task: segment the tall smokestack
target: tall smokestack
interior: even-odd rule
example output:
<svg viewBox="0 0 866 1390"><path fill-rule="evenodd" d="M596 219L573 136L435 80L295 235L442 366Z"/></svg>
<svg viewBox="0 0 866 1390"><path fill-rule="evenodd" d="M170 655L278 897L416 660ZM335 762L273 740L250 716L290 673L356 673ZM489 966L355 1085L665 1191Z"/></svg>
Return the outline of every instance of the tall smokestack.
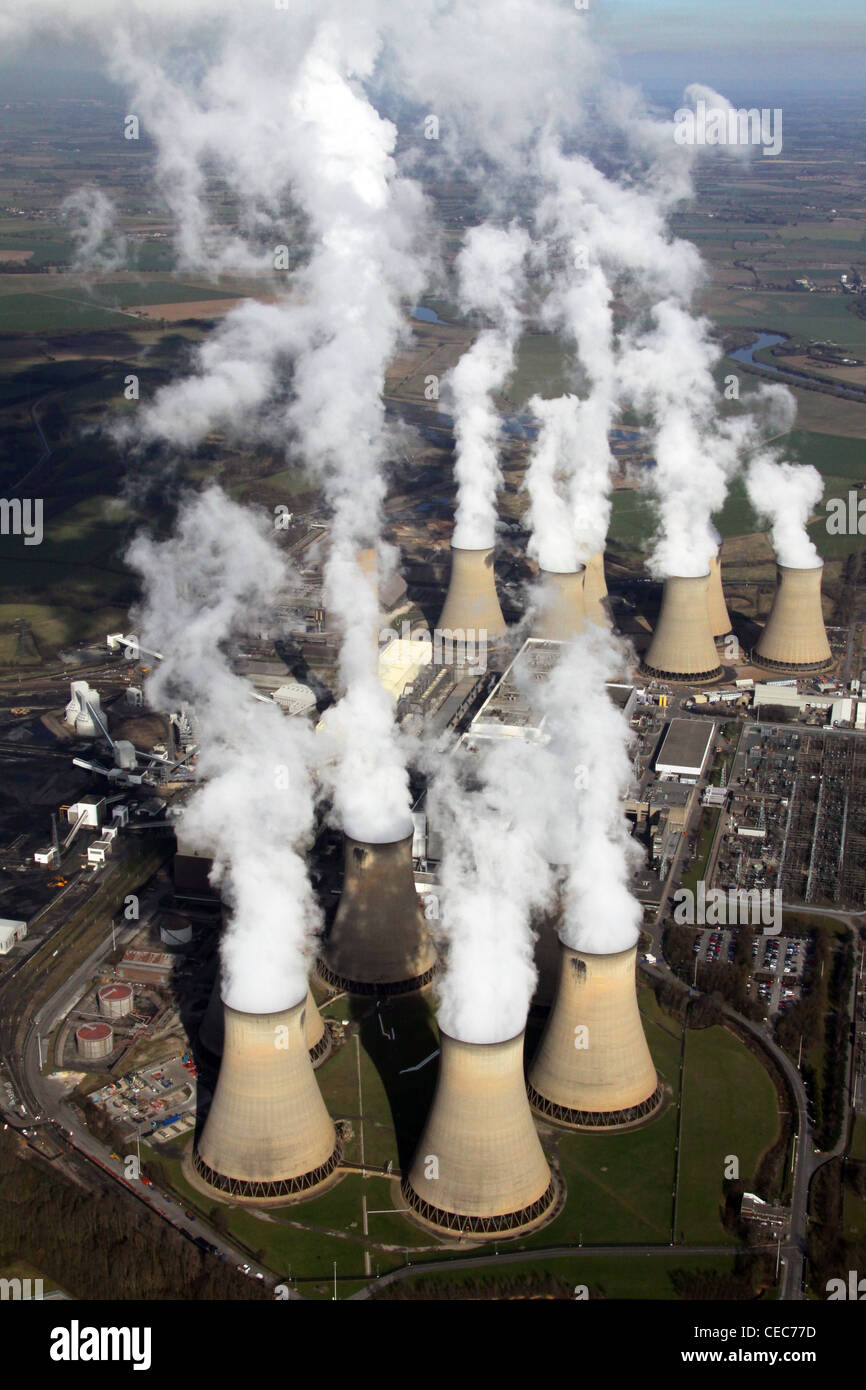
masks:
<svg viewBox="0 0 866 1390"><path fill-rule="evenodd" d="M731 632L731 622L725 599L722 582L721 557L717 555L710 560L710 574L708 592L708 607L712 636L717 640Z"/></svg>
<svg viewBox="0 0 866 1390"><path fill-rule="evenodd" d="M823 669L831 662L832 656L825 630L821 601L822 564L808 568L794 568L779 564L777 568L777 589L768 619L754 651L753 658L757 664L779 671L803 671Z"/></svg>
<svg viewBox="0 0 866 1390"><path fill-rule="evenodd" d="M220 976L218 972L198 1032L198 1042L211 1056L218 1059L222 1056L224 1041L224 1014L220 991ZM315 1069L328 1058L332 1049L331 1035L320 1013L312 993L308 987L305 1004L305 1035L311 1062Z"/></svg>
<svg viewBox="0 0 866 1390"><path fill-rule="evenodd" d="M414 883L412 864L412 833L390 843L371 843L345 836L343 889L340 902L317 967L319 975L330 985L358 994L402 993L421 988L431 980L435 961L435 950Z"/></svg>
<svg viewBox="0 0 866 1390"><path fill-rule="evenodd" d="M533 638L551 641L569 641L583 631L585 621L584 594L585 568L572 572L556 572L543 570L539 572L537 590L538 610L532 631Z"/></svg>
<svg viewBox="0 0 866 1390"><path fill-rule="evenodd" d="M636 946L613 954L599 955L576 951L562 944L560 976L556 999L529 1072L529 1098L534 1108L546 1117L575 1128L615 1127L629 1125L652 1114L661 1102L662 1090L645 1038L637 1002L635 975Z"/></svg>
<svg viewBox="0 0 866 1390"><path fill-rule="evenodd" d="M496 590L493 560L493 548L479 549L466 549L451 544L451 573L445 603L437 626L439 630L471 632L477 634L486 632L488 642L505 635L506 627Z"/></svg>
<svg viewBox="0 0 866 1390"><path fill-rule="evenodd" d="M309 1057L306 1036L306 1000L291 1008L268 1014L242 1013L226 1005L224 1049L218 1080L203 1131L192 1153L189 1176L210 1193L239 1202L272 1203L319 1189L330 1180L341 1158L341 1145L316 1083Z"/></svg>
<svg viewBox="0 0 866 1390"><path fill-rule="evenodd" d="M584 607L587 620L601 626L607 625L609 621L608 598L604 567L604 552L596 552L587 562L585 570L584 591Z"/></svg>
<svg viewBox="0 0 866 1390"><path fill-rule="evenodd" d="M661 609L653 637L641 665L641 673L651 677L687 682L706 681L720 676L722 669L718 662L709 616L708 595L710 577L709 573L695 577L670 576L665 580Z"/></svg>
<svg viewBox="0 0 866 1390"><path fill-rule="evenodd" d="M519 1232L539 1222L556 1202L556 1189L537 1134L526 1095L523 1073L524 1033L497 1043L467 1043L440 1032L440 1061L435 1097L402 1194L418 1217L438 1228L461 1233Z"/></svg>

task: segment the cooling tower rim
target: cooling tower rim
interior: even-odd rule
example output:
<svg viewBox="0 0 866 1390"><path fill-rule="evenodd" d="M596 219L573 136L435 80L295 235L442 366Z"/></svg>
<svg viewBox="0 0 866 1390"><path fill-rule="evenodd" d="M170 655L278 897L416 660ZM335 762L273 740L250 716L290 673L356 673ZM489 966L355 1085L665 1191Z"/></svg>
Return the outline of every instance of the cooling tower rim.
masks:
<svg viewBox="0 0 866 1390"><path fill-rule="evenodd" d="M302 1007L306 1001L306 992L293 1004L288 1004L278 1009L260 1010L250 1010L240 1009L228 1002L222 994L220 994L220 1001L224 1011L245 1019L269 1019L292 1013Z"/></svg>
<svg viewBox="0 0 866 1390"><path fill-rule="evenodd" d="M569 577L574 576L578 576L585 572L587 567L587 563L578 563L575 567L571 567L566 569L555 569L543 566L539 566L539 575L547 575L559 577L564 576Z"/></svg>
<svg viewBox="0 0 866 1390"><path fill-rule="evenodd" d="M493 544L484 546L471 546L471 547L455 545L452 541L449 549L458 551L462 553L474 555L487 555L492 553L495 549L495 541Z"/></svg>
<svg viewBox="0 0 866 1390"><path fill-rule="evenodd" d="M777 559L776 562L777 569L786 573L810 573L824 568L824 561L819 557L817 563L807 566L797 566L785 565Z"/></svg>
<svg viewBox="0 0 866 1390"><path fill-rule="evenodd" d="M504 1039L488 1042L476 1042L460 1038L454 1034L449 1032L440 1024L437 1029L441 1038L445 1038L449 1042L458 1044L462 1046L470 1046L474 1048L486 1048L503 1047L523 1039L526 1031L526 1024L516 1033Z"/></svg>
<svg viewBox="0 0 866 1390"><path fill-rule="evenodd" d="M386 839L377 839L366 836L354 835L344 828L342 832L346 842L365 848L376 849L395 847L413 839L415 828L410 816L407 822L407 828L404 834Z"/></svg>
<svg viewBox="0 0 866 1390"><path fill-rule="evenodd" d="M640 939L638 935L632 946L615 951L593 951L583 947L572 947L559 936L560 944L563 950L575 955L591 959L616 960L636 953Z"/></svg>
<svg viewBox="0 0 866 1390"><path fill-rule="evenodd" d="M700 579L708 579L712 576L710 568L697 574L686 575L672 572L660 577L655 575L657 582L666 583L670 580L679 581L692 581Z"/></svg>

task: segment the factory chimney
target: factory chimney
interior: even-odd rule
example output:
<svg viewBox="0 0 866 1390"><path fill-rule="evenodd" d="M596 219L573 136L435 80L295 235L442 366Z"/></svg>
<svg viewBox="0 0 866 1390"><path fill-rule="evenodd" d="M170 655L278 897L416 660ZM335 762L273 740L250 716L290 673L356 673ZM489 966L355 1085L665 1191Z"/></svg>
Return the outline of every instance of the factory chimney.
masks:
<svg viewBox="0 0 866 1390"><path fill-rule="evenodd" d="M569 572L539 571L537 592L538 608L532 630L532 637L549 641L569 641L583 631L585 621L584 602L584 584L586 572L582 566L578 571Z"/></svg>
<svg viewBox="0 0 866 1390"><path fill-rule="evenodd" d="M712 635L716 641L731 632L731 622L725 599L722 581L721 558L717 554L710 562L710 575L708 591L708 605Z"/></svg>
<svg viewBox="0 0 866 1390"><path fill-rule="evenodd" d="M587 620L599 626L605 626L609 624L608 592L605 576L603 552L598 552L587 561L585 569L584 592L584 607Z"/></svg>
<svg viewBox="0 0 866 1390"><path fill-rule="evenodd" d="M408 1176L401 1187L408 1205L426 1224L455 1233L518 1233L540 1222L555 1206L557 1194L526 1097L523 1069L524 1033L498 1043L468 1043L440 1032L439 1070L435 1097Z"/></svg>
<svg viewBox="0 0 866 1390"><path fill-rule="evenodd" d="M451 574L444 606L436 628L441 631L472 633L477 641L479 634L486 633L485 641L495 641L505 634L506 626L496 591L492 548L478 549L465 549L451 545Z"/></svg>
<svg viewBox="0 0 866 1390"><path fill-rule="evenodd" d="M830 664L832 656L825 630L821 601L822 564L809 568L794 568L778 564L777 569L777 588L769 617L753 653L753 660L759 665L783 672L820 670Z"/></svg>
<svg viewBox="0 0 866 1390"><path fill-rule="evenodd" d="M236 1202L272 1204L317 1191L332 1180L342 1155L340 1143L319 1091L310 1061L306 1036L306 1000L292 1007L268 1014L245 1013L224 1005L224 1046L219 1075L208 1115L186 1171L189 1178L209 1193Z"/></svg>
<svg viewBox="0 0 866 1390"><path fill-rule="evenodd" d="M218 972L198 1032L198 1042L214 1059L222 1056L224 1042L224 1017L220 989L220 976ZM308 1050L314 1069L323 1063L332 1051L331 1035L322 1018L312 993L308 988L306 998L305 1033Z"/></svg>
<svg viewBox="0 0 866 1390"><path fill-rule="evenodd" d="M645 1038L637 1002L635 974L636 946L612 954L598 955L576 951L562 944L560 972L556 1000L529 1071L529 1098L534 1109L547 1118L574 1128L610 1128L630 1125L651 1115L661 1102L662 1090Z"/></svg>
<svg viewBox="0 0 866 1390"><path fill-rule="evenodd" d="M344 836L344 883L339 905L317 965L318 974L328 984L358 995L395 994L417 990L431 981L435 962L435 951L414 882L412 862L412 831L403 838L389 843L367 842Z"/></svg>
<svg viewBox="0 0 866 1390"><path fill-rule="evenodd" d="M705 682L720 676L722 669L718 662L709 616L708 595L710 577L709 573L695 577L670 576L665 581L661 607L655 631L640 668L642 674L650 677L683 682Z"/></svg>

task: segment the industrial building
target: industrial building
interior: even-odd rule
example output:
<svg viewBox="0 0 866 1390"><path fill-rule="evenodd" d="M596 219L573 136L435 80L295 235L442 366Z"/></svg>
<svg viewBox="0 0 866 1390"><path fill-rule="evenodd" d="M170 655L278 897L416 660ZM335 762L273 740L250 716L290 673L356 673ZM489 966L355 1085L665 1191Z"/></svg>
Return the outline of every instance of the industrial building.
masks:
<svg viewBox="0 0 866 1390"><path fill-rule="evenodd" d="M27 935L27 921L2 918L0 922L0 955L7 954L15 944L25 939Z"/></svg>
<svg viewBox="0 0 866 1390"><path fill-rule="evenodd" d="M682 719L674 719L670 721L654 765L658 778L675 778L682 781L697 781L703 774L710 758L716 727L714 722Z"/></svg>
<svg viewBox="0 0 866 1390"><path fill-rule="evenodd" d="M537 1224L552 1212L557 1199L557 1190L537 1134L526 1095L523 1068L524 1034L502 1042L484 1044L460 1041L440 1031L439 1073L433 1102L402 1193L413 1213L440 1231L464 1234L507 1232L515 1234Z"/></svg>
<svg viewBox="0 0 866 1390"><path fill-rule="evenodd" d="M164 987L169 983L176 959L171 954L146 950L130 949L125 951L117 968L117 976L122 981Z"/></svg>
<svg viewBox="0 0 866 1390"><path fill-rule="evenodd" d="M662 1101L662 1089L645 1039L636 994L636 947L604 956L575 951L563 944L557 996L529 1072L529 1098L534 1108L546 1117L573 1128L611 1128L631 1125L652 1115Z"/></svg>
<svg viewBox="0 0 866 1390"><path fill-rule="evenodd" d="M661 608L653 636L640 668L642 673L653 678L686 683L702 683L716 678L723 673L718 660L710 619L709 600L710 574L694 577L672 576L665 580Z"/></svg>

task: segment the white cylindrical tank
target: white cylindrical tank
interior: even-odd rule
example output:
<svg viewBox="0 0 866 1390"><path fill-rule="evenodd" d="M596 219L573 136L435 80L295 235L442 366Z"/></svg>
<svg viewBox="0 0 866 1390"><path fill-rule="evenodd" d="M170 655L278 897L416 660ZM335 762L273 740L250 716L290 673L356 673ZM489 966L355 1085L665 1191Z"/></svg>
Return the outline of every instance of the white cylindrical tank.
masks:
<svg viewBox="0 0 866 1390"><path fill-rule="evenodd" d="M132 1012L134 1000L133 990L130 985L121 983L113 983L101 987L98 991L98 1002L100 1011L105 1017L116 1018L122 1017Z"/></svg>
<svg viewBox="0 0 866 1390"><path fill-rule="evenodd" d="M80 1026L76 1031L76 1042L79 1055L86 1060L102 1060L111 1055L114 1047L114 1037L112 1027L106 1023L88 1023Z"/></svg>

